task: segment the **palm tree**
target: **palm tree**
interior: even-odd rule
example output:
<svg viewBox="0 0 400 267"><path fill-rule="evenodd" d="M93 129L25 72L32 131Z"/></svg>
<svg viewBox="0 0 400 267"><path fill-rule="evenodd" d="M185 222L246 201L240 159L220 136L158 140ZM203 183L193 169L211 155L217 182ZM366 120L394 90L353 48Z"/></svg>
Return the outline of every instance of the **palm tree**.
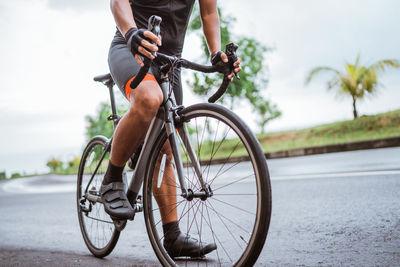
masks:
<svg viewBox="0 0 400 267"><path fill-rule="evenodd" d="M358 117L358 114L356 106L356 101L370 95L374 94L382 84L378 82L378 76L381 72L385 71L387 67L399 68L399 60L382 60L374 63L369 66L364 66L360 65L360 57L358 56L354 64L345 63L345 72L341 72L333 68L324 66L312 69L306 79L306 84L308 84L316 74L323 72L329 72L333 73L333 77L328 81L327 86L328 90L331 89L336 88L340 94L346 94L351 96L353 101L353 111L354 119Z"/></svg>

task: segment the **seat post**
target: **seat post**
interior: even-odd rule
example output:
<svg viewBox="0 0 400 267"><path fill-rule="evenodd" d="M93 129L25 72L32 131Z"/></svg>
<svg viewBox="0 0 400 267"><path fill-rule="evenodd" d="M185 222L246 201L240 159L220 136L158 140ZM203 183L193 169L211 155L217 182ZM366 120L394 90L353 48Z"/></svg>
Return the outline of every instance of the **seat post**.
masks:
<svg viewBox="0 0 400 267"><path fill-rule="evenodd" d="M113 90L113 85L114 85L113 81L111 81L106 84L107 88L108 87L110 95L111 106L112 112L112 118L114 125L114 129L117 125L119 120L119 116L117 112L116 106L114 93Z"/></svg>

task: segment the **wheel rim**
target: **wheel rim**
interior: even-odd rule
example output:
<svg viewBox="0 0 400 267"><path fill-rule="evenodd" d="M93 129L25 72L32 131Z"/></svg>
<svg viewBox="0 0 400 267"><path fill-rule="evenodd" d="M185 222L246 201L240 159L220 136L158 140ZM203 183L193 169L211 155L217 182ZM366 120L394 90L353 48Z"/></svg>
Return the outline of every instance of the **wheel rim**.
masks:
<svg viewBox="0 0 400 267"><path fill-rule="evenodd" d="M158 212L161 208L154 199L155 194L148 185L147 195L152 197L152 202L145 203L145 210L148 214L148 228L153 245L160 259L164 256L167 263L201 265L216 264L225 266L242 265L246 261L254 246L255 236L260 219L260 175L256 161L248 143L233 122L217 113L208 111L185 114L185 118L190 121L188 125L189 132L193 132L190 138L195 148L196 155L200 160L204 181L210 185L214 195L204 200L198 198L188 201L179 196L180 189L177 187L177 195L176 206L181 232L195 237L202 242L212 242L217 245L217 249L206 256L206 258L199 261L193 261L188 258L181 258L173 262L171 258L167 256L162 244L164 237L162 230L161 216ZM194 168L189 164L185 164L184 175L189 188L196 192L200 191L200 184L196 179ZM183 162L190 162L187 151L183 148L183 141L179 138ZM148 177L154 177L158 181L161 168L155 167ZM164 174L162 179L167 179L172 182L172 178ZM153 156L151 160L156 161L157 156ZM175 182L173 186L179 187ZM160 143L165 142L165 138Z"/></svg>
<svg viewBox="0 0 400 267"><path fill-rule="evenodd" d="M79 179L77 199L78 203L78 213L81 229L85 242L90 250L97 256L106 256L102 254L108 254L110 246L114 246L114 241L118 234L112 221L108 214L105 213L103 205L100 203L92 203L84 198L86 187L96 169L99 162L105 146L105 142L100 141L91 144L84 154L81 164L79 174ZM98 194L104 175L108 163L109 153L107 153L96 173L89 187L92 194ZM85 207L90 209L90 212L85 212L82 208L82 203Z"/></svg>

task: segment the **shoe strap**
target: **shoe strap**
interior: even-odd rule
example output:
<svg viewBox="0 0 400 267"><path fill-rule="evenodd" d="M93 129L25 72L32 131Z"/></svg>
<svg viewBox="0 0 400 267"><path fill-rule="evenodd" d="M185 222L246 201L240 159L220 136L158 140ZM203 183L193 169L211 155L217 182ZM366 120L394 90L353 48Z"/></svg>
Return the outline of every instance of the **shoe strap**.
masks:
<svg viewBox="0 0 400 267"><path fill-rule="evenodd" d="M126 200L122 191L114 191L112 194L111 192L104 195L105 196L105 200L108 202L113 202L113 201L118 199L125 200Z"/></svg>
<svg viewBox="0 0 400 267"><path fill-rule="evenodd" d="M114 191L123 191L125 190L125 186L124 183L120 182L113 182L106 185L102 185L100 189L100 194L102 195L106 193L111 190Z"/></svg>
<svg viewBox="0 0 400 267"><path fill-rule="evenodd" d="M122 201L116 201L110 204L110 208L115 209L117 209L123 207L127 207L126 203Z"/></svg>

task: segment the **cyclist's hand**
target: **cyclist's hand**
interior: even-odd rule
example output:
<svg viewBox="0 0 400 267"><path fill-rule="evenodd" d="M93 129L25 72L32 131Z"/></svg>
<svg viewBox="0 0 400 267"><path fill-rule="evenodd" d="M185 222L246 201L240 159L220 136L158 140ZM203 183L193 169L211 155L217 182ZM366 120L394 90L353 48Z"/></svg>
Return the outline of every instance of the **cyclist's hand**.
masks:
<svg viewBox="0 0 400 267"><path fill-rule="evenodd" d="M125 35L125 40L126 38L128 48L130 48L137 62L142 66L144 65L142 60L140 56L144 56L152 60L156 57L151 53L158 51L158 46L161 46L161 38L156 36L152 32L142 29L132 28L127 31Z"/></svg>
<svg viewBox="0 0 400 267"><path fill-rule="evenodd" d="M234 62L234 68L233 72L229 75L228 74L228 78L232 81L233 78L235 74L240 72L242 69L240 64L242 60L241 58L238 58L236 62ZM227 56L224 52L222 56L221 54L221 58L224 55L227 60Z"/></svg>
<svg viewBox="0 0 400 267"><path fill-rule="evenodd" d="M227 63L228 63L228 59L227 55L223 52L222 51L218 51L218 52L214 54L211 60L212 64L215 65L222 61L222 62ZM240 65L241 61L242 61L241 58L238 58L236 62L234 62L234 70L226 77L232 81L234 74L235 73L239 73L242 69Z"/></svg>

